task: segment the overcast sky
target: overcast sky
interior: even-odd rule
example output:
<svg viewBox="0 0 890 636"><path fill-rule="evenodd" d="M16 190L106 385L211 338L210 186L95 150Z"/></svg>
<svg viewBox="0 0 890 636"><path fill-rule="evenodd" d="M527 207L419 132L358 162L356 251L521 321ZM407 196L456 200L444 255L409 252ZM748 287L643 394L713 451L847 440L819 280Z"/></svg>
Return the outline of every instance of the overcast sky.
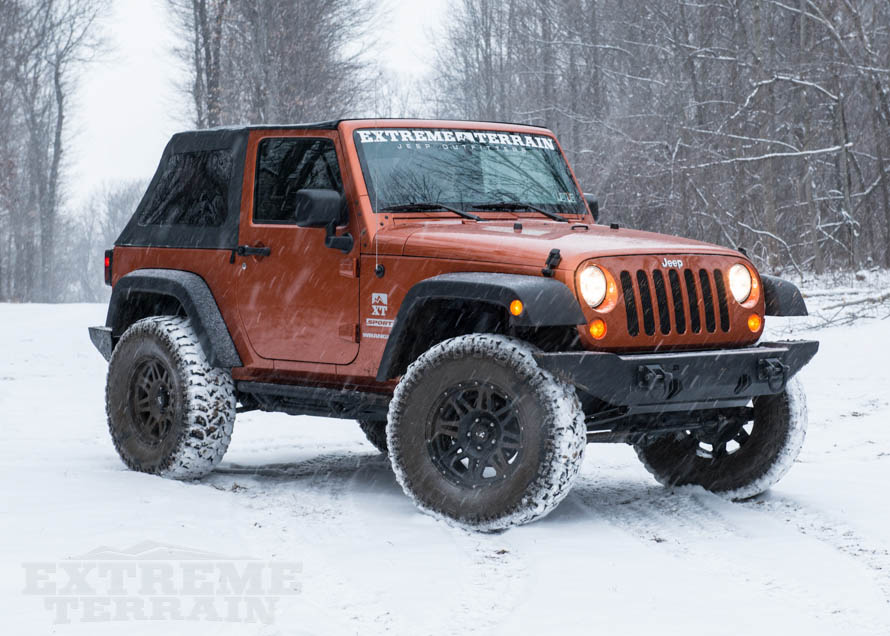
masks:
<svg viewBox="0 0 890 636"><path fill-rule="evenodd" d="M87 201L90 193L105 182L133 178L148 179L152 176L164 146L173 132L192 127L188 112L182 106L182 96L177 94L177 84L183 80L183 69L172 54L174 42L165 0L113 0L113 10L103 26L111 47L109 53L87 70L78 92L71 119L73 141L68 159L70 166L68 188L73 209L80 209ZM431 57L426 36L435 26L448 0L392 0L386 21L386 40L378 43L380 60L385 67L399 73L422 74L427 70Z"/></svg>

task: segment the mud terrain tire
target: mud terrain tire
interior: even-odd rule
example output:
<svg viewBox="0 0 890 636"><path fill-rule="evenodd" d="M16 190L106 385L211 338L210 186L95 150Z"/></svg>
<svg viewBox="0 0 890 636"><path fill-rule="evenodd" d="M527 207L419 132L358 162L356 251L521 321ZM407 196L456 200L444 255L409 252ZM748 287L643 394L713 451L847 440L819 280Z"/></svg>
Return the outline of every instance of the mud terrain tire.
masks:
<svg viewBox="0 0 890 636"><path fill-rule="evenodd" d="M194 479L206 475L220 462L230 443L236 410L233 380L229 371L210 367L188 318L163 316L143 319L129 327L116 346L109 364L106 391L106 408L109 429L116 449L124 463L131 469L175 479Z"/></svg>
<svg viewBox="0 0 890 636"><path fill-rule="evenodd" d="M387 423L385 420L377 421L360 420L359 425L366 438L378 451L384 455L388 454L386 434L386 427Z"/></svg>
<svg viewBox="0 0 890 636"><path fill-rule="evenodd" d="M700 456L699 441L691 434L684 433L679 435L661 438L651 443L635 445L635 450L646 468L660 483L667 486L698 485L733 500L744 500L765 492L786 474L801 450L807 429L807 411L805 394L799 380L793 377L788 383L784 392L755 398L753 426L735 452L710 458Z"/></svg>
<svg viewBox="0 0 890 636"><path fill-rule="evenodd" d="M447 340L431 348L412 363L398 385L389 408L387 438L393 470L405 493L425 512L465 528L480 531L497 531L543 518L568 494L582 464L586 440L584 417L574 389L539 367L532 356L534 348L522 341L498 335L474 334Z"/></svg>

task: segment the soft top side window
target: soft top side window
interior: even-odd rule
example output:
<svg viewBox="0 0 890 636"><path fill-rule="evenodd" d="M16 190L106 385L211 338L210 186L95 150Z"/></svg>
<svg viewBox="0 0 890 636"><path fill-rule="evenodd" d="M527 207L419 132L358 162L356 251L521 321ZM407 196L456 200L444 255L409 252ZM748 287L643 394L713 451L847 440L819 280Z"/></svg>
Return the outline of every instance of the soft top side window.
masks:
<svg viewBox="0 0 890 636"><path fill-rule="evenodd" d="M255 221L278 223L294 223L295 198L297 191L306 188L334 190L343 193L341 174L333 142L329 139L309 138L268 138L260 141L257 153L253 217Z"/></svg>
<svg viewBox="0 0 890 636"><path fill-rule="evenodd" d="M228 190L232 172L232 159L227 149L206 151L184 152L170 155L151 196L138 219L139 225L214 227L221 226L227 216Z"/></svg>

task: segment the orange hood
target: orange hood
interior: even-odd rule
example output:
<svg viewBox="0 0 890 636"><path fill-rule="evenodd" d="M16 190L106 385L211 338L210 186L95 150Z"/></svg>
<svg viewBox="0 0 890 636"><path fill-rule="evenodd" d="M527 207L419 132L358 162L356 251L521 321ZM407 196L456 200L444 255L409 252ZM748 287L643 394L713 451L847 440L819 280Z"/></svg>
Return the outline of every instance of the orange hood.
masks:
<svg viewBox="0 0 890 636"><path fill-rule="evenodd" d="M408 222L380 231L377 236L379 253L399 254L406 256L492 262L513 265L542 266L552 249L559 249L562 257L559 269L573 270L584 260L597 257L651 254L659 255L702 254L739 256L736 250L673 236L627 229L614 230L602 225L570 224L523 219L521 231L513 230L513 221L464 222L457 220L441 220L422 222Z"/></svg>

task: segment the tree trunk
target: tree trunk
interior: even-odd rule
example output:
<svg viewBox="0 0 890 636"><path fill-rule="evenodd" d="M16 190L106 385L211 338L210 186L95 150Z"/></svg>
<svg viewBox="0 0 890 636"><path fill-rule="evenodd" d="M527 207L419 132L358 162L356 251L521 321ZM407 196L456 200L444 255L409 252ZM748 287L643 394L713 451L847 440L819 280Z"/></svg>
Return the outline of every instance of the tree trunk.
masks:
<svg viewBox="0 0 890 636"><path fill-rule="evenodd" d="M843 213L844 222L847 228L849 257L849 267L854 268L858 267L859 262L858 253L857 228L853 216L853 212L851 192L851 178L847 145L849 141L845 112L845 98L842 92L842 88L838 79L838 99L836 111L836 126L838 143L841 147L839 154L839 175L843 197L844 215Z"/></svg>
<svg viewBox="0 0 890 636"><path fill-rule="evenodd" d="M883 209L884 249L883 262L885 267L890 268L890 196L887 173L886 148L885 143L887 132L881 125L879 112L875 109L872 116L872 125L880 180L879 187Z"/></svg>

